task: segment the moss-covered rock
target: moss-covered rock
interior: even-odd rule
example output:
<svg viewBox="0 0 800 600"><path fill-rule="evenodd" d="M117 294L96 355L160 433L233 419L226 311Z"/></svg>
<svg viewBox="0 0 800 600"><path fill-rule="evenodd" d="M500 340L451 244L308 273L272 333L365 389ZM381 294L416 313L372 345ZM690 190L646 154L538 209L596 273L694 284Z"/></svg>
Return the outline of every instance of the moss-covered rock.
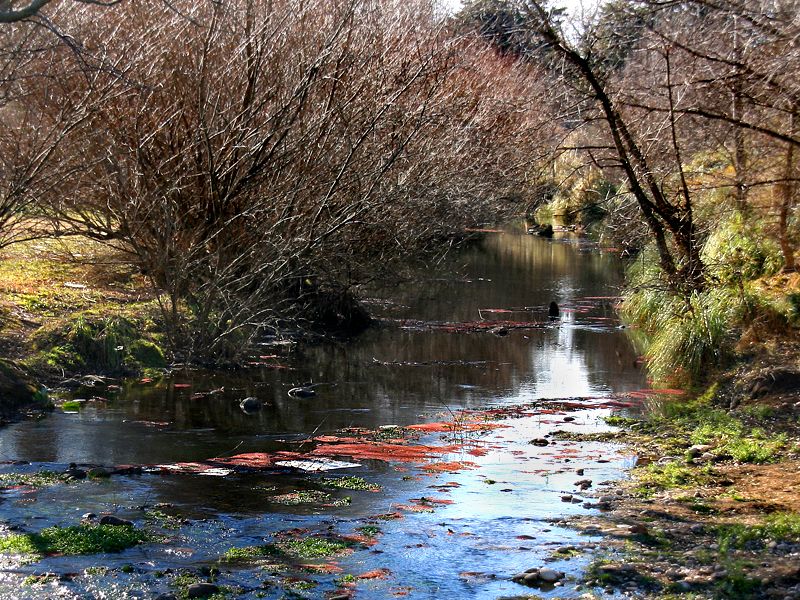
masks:
<svg viewBox="0 0 800 600"><path fill-rule="evenodd" d="M32 408L43 409L50 406L45 389L40 386L27 371L12 361L0 359L0 420L5 420L13 418L21 412Z"/></svg>

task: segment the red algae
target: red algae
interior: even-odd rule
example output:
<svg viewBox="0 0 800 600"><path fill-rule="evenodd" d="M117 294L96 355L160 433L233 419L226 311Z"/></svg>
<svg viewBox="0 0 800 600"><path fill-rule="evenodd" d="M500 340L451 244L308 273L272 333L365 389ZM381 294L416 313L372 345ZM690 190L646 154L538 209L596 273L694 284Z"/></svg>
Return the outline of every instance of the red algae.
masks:
<svg viewBox="0 0 800 600"><path fill-rule="evenodd" d="M463 470L477 468L477 463L466 461L453 461L451 462L441 462L428 464L422 467L423 470L430 473L440 473L445 472L452 473L456 473Z"/></svg>
<svg viewBox="0 0 800 600"><path fill-rule="evenodd" d="M357 575L356 578L360 580L385 579L391 574L390 570L386 568L380 568Z"/></svg>

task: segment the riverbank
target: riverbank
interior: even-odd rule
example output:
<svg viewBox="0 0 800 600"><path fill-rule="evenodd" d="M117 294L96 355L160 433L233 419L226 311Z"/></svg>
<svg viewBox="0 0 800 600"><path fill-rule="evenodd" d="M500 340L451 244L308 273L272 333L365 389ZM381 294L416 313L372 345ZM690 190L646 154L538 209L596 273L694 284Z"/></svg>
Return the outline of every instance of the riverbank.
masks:
<svg viewBox="0 0 800 600"><path fill-rule="evenodd" d="M731 374L694 400L680 400L652 407L649 416L610 420L621 430L602 438L622 441L640 457L628 480L612 484L602 492L600 501L605 509L599 514L568 520L569 525L589 534L604 533L603 552L596 554L585 575L583 584L608 594L620 592L637 597L658 598L799 598L800 592L800 406L798 389L800 374L785 368ZM584 442L598 438L591 435L581 436Z"/></svg>

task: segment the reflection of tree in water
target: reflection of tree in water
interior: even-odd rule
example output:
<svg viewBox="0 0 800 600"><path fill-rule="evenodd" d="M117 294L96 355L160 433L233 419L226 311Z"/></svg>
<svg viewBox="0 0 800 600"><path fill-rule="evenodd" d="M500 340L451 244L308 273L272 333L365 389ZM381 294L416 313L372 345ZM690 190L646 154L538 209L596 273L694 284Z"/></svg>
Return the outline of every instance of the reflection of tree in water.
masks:
<svg viewBox="0 0 800 600"><path fill-rule="evenodd" d="M74 434L59 433L57 456L80 443L86 455L104 457L103 461L198 460L226 452L241 443L236 452L267 451L285 447L274 439L286 435L328 432L348 426L371 427L419 422L423 412L482 407L489 403L546 396L580 395L641 387L645 378L634 366L635 354L621 331L592 330L575 323L594 323L588 317L614 317L610 302L594 301L588 314L571 312L584 297L614 295L621 268L612 258L578 251L575 246L522 235L488 236L481 247L467 249L448 266L450 281L431 281L394 292L390 299L409 306L407 317L459 321L479 320L479 309L533 306L533 311L521 313L485 313L487 318L543 322L541 329L511 330L503 338L490 333L451 333L435 330L406 331L394 328L372 330L354 341L308 347L290 360L293 370L249 370L224 375L193 372L185 376L191 388L129 382L121 395L93 417L89 410L80 417L85 423L73 422ZM306 399L289 398L287 390L306 381L335 383L317 389L317 397ZM244 415L237 403L246 396L255 396L268 404L255 415ZM552 323L547 317L547 306L554 298L563 307L561 319ZM454 265L461 265L460 274L474 283L454 283ZM133 421L168 422L170 426L144 425ZM20 456L31 452L16 441ZM42 444L42 438L34 436L30 445ZM225 390L215 394L200 394L221 387Z"/></svg>

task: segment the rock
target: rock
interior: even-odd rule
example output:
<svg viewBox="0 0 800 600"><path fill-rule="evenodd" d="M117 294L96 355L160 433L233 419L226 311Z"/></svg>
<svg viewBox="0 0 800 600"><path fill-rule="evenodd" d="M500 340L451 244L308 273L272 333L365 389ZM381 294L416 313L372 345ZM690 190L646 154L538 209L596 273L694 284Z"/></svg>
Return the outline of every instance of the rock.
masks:
<svg viewBox="0 0 800 600"><path fill-rule="evenodd" d="M579 476L583 476L585 471L585 469L581 468L577 469L576 469L575 473Z"/></svg>
<svg viewBox="0 0 800 600"><path fill-rule="evenodd" d="M686 450L686 455L690 458L694 458L711 449L709 445L698 444L697 445L693 445Z"/></svg>
<svg viewBox="0 0 800 600"><path fill-rule="evenodd" d="M523 578L522 581L527 584L534 584L539 581L539 577L538 573L526 573Z"/></svg>
<svg viewBox="0 0 800 600"><path fill-rule="evenodd" d="M89 520L91 520L97 518L97 514L90 512L82 514L82 519Z"/></svg>
<svg viewBox="0 0 800 600"><path fill-rule="evenodd" d="M559 316L559 308L556 302L552 301L551 301L548 308L548 316L553 319L560 317Z"/></svg>
<svg viewBox="0 0 800 600"><path fill-rule="evenodd" d="M205 582L198 582L200 583L195 583L189 586L187 590L187 594L188 598L205 598L213 595L219 592L220 590L218 586L214 584Z"/></svg>
<svg viewBox="0 0 800 600"><path fill-rule="evenodd" d="M564 423L565 422L572 422L576 420L576 417L571 416L567 416L563 418Z"/></svg>
<svg viewBox="0 0 800 600"><path fill-rule="evenodd" d="M660 458L656 461L658 465L664 465L681 460L679 457L671 456L665 456Z"/></svg>
<svg viewBox="0 0 800 600"><path fill-rule="evenodd" d="M529 444L536 446L542 447L547 446L549 445L549 441L543 438L537 438L530 441Z"/></svg>
<svg viewBox="0 0 800 600"><path fill-rule="evenodd" d="M690 529L691 533L696 534L694 535L702 534L704 531L704 527L703 525L698 523L699 524L695 524L691 525Z"/></svg>
<svg viewBox="0 0 800 600"><path fill-rule="evenodd" d="M241 410L247 414L251 414L259 411L262 407L262 402L254 397L247 397L240 401L239 406Z"/></svg>
<svg viewBox="0 0 800 600"><path fill-rule="evenodd" d="M31 408L41 409L48 408L50 404L47 395L47 390L36 382L26 370L12 361L0 359L0 418L14 418L20 413Z"/></svg>
<svg viewBox="0 0 800 600"><path fill-rule="evenodd" d="M113 515L106 515L101 518L99 522L101 525L124 526L128 526L133 527L134 523L131 521L117 517Z"/></svg>
<svg viewBox="0 0 800 600"><path fill-rule="evenodd" d="M87 475L91 478L108 478L111 476L111 472L103 467L94 467L87 472Z"/></svg>
<svg viewBox="0 0 800 600"><path fill-rule="evenodd" d="M561 497L561 501L564 502L572 502L573 498L573 496L569 494L565 495L562 495Z"/></svg>
<svg viewBox="0 0 800 600"><path fill-rule="evenodd" d="M574 483L575 486L585 490L586 489L592 486L592 480L588 479L581 479L583 480L579 480Z"/></svg>
<svg viewBox="0 0 800 600"><path fill-rule="evenodd" d="M638 523L640 524L635 524L628 527L629 532L634 535L648 535L648 528L644 524Z"/></svg>
<svg viewBox="0 0 800 600"><path fill-rule="evenodd" d="M308 398L316 396L316 392L312 387L308 386L301 386L293 388L288 391L288 395L294 398Z"/></svg>
<svg viewBox="0 0 800 600"><path fill-rule="evenodd" d="M81 480L87 478L87 472L77 467L76 463L70 463L67 469L64 474L68 479L77 480Z"/></svg>
<svg viewBox="0 0 800 600"><path fill-rule="evenodd" d="M496 327L492 329L491 328L491 332L496 335L500 337L504 337L508 335L509 334L509 330L507 328L503 327Z"/></svg>
<svg viewBox="0 0 800 600"><path fill-rule="evenodd" d="M538 574L538 578L542 581L546 583L554 583L562 578L566 575L562 572L559 572L549 568L542 568Z"/></svg>
<svg viewBox="0 0 800 600"><path fill-rule="evenodd" d="M159 595L154 599L156 600L178 600L177 596L173 593L169 592L165 593L163 593Z"/></svg>

